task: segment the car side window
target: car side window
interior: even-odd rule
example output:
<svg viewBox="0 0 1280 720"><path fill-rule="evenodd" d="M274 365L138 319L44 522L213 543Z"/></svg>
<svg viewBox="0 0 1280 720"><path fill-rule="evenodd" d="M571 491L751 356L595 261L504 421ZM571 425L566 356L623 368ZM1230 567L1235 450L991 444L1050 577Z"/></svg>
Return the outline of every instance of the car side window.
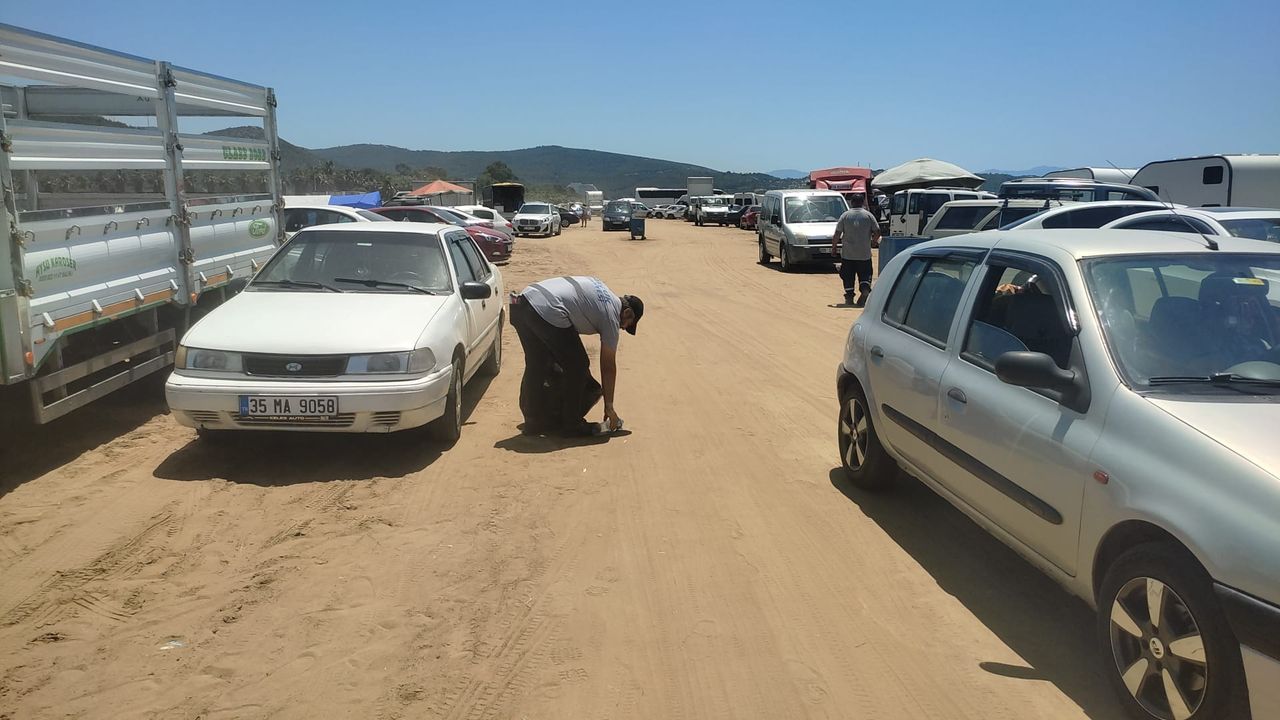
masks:
<svg viewBox="0 0 1280 720"><path fill-rule="evenodd" d="M470 239L464 234L452 234L446 237L449 253L455 267L459 283L472 282L477 280L475 273L463 249L463 242Z"/></svg>
<svg viewBox="0 0 1280 720"><path fill-rule="evenodd" d="M952 322L959 306L964 289L975 266L975 261L963 258L924 258L912 258L904 269L892 291L885 310L884 319L887 324L906 331L941 348L945 346Z"/></svg>
<svg viewBox="0 0 1280 720"><path fill-rule="evenodd" d="M962 355L966 360L990 370L1001 355L1011 351L1028 351L1046 353L1060 368L1069 369L1073 334L1065 319L1062 292L1056 278L1049 274L1020 267L995 264L989 266L975 304L975 309L967 329Z"/></svg>
<svg viewBox="0 0 1280 720"><path fill-rule="evenodd" d="M487 281L491 274L489 266L483 255L480 251L473 238L467 236L464 240L460 240L464 256L466 257L471 266L473 273L479 281Z"/></svg>
<svg viewBox="0 0 1280 720"><path fill-rule="evenodd" d="M920 211L920 202L922 195L919 193L909 193L908 202L908 214L918 214Z"/></svg>

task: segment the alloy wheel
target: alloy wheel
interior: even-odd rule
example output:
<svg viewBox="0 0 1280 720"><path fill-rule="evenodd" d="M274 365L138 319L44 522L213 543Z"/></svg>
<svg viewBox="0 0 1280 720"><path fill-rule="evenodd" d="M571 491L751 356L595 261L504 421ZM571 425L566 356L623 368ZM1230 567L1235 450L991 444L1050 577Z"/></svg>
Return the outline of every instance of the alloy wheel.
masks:
<svg viewBox="0 0 1280 720"><path fill-rule="evenodd" d="M1125 583L1113 599L1110 610L1110 634L1113 656L1124 685L1136 702L1153 717L1163 720L1184 720L1196 713L1205 698L1209 671L1204 642L1198 624L1185 603L1172 588L1159 580L1148 577L1136 577Z"/></svg>
<svg viewBox="0 0 1280 720"><path fill-rule="evenodd" d="M865 409L860 401L856 398L849 398L842 411L839 426L841 455L846 468L850 470L856 470L861 467L867 456L869 439L867 418Z"/></svg>

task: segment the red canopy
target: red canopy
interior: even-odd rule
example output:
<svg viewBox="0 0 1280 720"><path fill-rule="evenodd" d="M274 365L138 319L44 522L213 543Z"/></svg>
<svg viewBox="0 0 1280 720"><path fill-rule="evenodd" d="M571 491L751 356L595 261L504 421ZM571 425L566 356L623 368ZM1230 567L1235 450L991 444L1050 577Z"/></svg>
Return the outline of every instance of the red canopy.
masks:
<svg viewBox="0 0 1280 720"><path fill-rule="evenodd" d="M470 189L441 180L436 180L413 190L410 194L416 196L425 196L449 193L471 193Z"/></svg>

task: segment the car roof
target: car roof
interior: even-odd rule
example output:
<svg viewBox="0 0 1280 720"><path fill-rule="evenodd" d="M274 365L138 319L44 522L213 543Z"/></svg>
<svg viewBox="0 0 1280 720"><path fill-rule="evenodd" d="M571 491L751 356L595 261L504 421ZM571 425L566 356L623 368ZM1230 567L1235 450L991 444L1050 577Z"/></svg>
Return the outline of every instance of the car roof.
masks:
<svg viewBox="0 0 1280 720"><path fill-rule="evenodd" d="M303 205L286 205L284 210L327 210L354 213L358 208L348 206L334 205L308 204Z"/></svg>
<svg viewBox="0 0 1280 720"><path fill-rule="evenodd" d="M789 189L787 190L772 190L767 192L766 195L788 196L811 195L826 195L844 197L841 193L837 191L824 189Z"/></svg>
<svg viewBox="0 0 1280 720"><path fill-rule="evenodd" d="M1222 219L1231 217L1240 218L1267 218L1280 217L1280 209L1270 208L1240 207L1197 207L1184 209L1188 212L1201 213L1216 219Z"/></svg>
<svg viewBox="0 0 1280 720"><path fill-rule="evenodd" d="M318 230L341 232L402 233L406 232L418 234L433 235L445 230L463 230L456 226L439 223L401 222L370 222L368 223L347 223L318 225L310 226L299 231L300 233Z"/></svg>
<svg viewBox="0 0 1280 720"><path fill-rule="evenodd" d="M1021 230L1015 229L1006 231L994 230L942 238L911 247L910 252L933 247L968 247L986 249L1018 250L1044 255L1066 256L1076 260L1096 257L1212 252L1201 237L1191 233L1116 229L1085 229ZM1219 247L1217 252L1280 254L1280 244L1270 242L1225 236L1213 236Z"/></svg>
<svg viewBox="0 0 1280 720"><path fill-rule="evenodd" d="M1032 216L1038 219L1042 219L1055 216L1059 214L1086 209L1112 207L1149 207L1153 210L1176 208L1182 210L1185 206L1154 201L1142 200L1117 200L1115 201L1077 202L1057 207L1052 207L1042 213Z"/></svg>
<svg viewBox="0 0 1280 720"><path fill-rule="evenodd" d="M992 197L993 198L985 198L958 200L953 200L946 203L941 207L958 207L975 206L1004 207L1007 201L1009 207L1045 207L1045 199L1027 198L1016 198L1004 199ZM1051 199L1049 202L1075 205L1080 203L1073 201L1063 201ZM1052 209L1059 206L1052 205L1047 209Z"/></svg>

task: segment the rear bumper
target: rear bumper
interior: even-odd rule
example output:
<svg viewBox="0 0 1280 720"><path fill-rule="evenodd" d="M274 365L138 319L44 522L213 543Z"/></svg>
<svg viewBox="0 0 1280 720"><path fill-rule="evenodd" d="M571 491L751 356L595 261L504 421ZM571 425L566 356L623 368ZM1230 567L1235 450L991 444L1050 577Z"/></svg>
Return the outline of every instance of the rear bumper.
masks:
<svg viewBox="0 0 1280 720"><path fill-rule="evenodd" d="M1280 607L1220 584L1214 584L1215 593L1240 645L1253 718L1280 717Z"/></svg>
<svg viewBox="0 0 1280 720"><path fill-rule="evenodd" d="M407 380L363 382L290 381L286 380L234 380L171 374L165 385L166 401L178 424L199 429L232 430L273 430L323 432L390 432L421 426L442 416L445 410L453 369L447 366L428 375ZM242 417L239 413L241 395L266 395L296 397L337 396L339 415L316 419L287 418L278 420Z"/></svg>

